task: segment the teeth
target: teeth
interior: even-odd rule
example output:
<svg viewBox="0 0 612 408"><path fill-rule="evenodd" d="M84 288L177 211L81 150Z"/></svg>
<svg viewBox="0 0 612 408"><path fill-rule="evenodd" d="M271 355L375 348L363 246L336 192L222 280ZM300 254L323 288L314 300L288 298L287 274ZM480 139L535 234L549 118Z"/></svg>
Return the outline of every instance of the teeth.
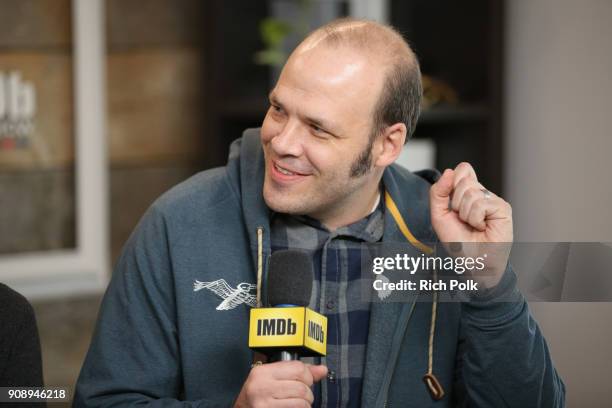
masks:
<svg viewBox="0 0 612 408"><path fill-rule="evenodd" d="M288 171L282 168L277 165L275 165L276 169L281 173L285 175L295 175L295 173Z"/></svg>

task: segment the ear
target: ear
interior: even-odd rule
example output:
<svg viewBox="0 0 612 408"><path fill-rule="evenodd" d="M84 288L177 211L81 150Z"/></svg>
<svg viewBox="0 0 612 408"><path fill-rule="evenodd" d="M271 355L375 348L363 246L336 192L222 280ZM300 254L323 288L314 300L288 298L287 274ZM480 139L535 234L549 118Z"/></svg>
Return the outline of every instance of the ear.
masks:
<svg viewBox="0 0 612 408"><path fill-rule="evenodd" d="M406 139L407 131L405 124L401 123L397 123L387 127L383 130L382 134L378 136L376 143L376 152L378 153L374 164L379 167L385 167L391 165L399 156L403 148Z"/></svg>

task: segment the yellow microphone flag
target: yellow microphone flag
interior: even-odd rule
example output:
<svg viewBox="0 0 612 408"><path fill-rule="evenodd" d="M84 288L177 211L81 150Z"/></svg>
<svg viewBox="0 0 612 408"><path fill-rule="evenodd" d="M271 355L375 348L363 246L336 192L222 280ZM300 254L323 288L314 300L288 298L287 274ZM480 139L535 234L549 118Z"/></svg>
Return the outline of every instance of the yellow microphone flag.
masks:
<svg viewBox="0 0 612 408"><path fill-rule="evenodd" d="M249 347L257 351L268 352L275 349L299 352L301 356L326 356L327 318L305 307L276 307L274 308L252 308L250 312Z"/></svg>

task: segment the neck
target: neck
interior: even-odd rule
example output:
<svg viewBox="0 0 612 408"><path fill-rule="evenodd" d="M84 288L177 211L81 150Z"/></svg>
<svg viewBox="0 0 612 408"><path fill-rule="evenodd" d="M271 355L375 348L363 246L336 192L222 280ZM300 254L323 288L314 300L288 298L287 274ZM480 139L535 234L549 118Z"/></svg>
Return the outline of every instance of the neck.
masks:
<svg viewBox="0 0 612 408"><path fill-rule="evenodd" d="M312 216L324 224L326 228L332 231L353 223L367 216L373 212L374 206L379 198L380 194L379 182L364 190L362 190L357 199L338 207L338 208L334 213L326 214L322 214L318 216Z"/></svg>

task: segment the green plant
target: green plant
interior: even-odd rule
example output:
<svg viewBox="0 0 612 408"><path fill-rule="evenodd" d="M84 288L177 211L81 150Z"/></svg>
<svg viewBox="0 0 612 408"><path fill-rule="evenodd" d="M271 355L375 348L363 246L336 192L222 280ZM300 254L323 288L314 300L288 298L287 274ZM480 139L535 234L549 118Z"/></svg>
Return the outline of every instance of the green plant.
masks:
<svg viewBox="0 0 612 408"><path fill-rule="evenodd" d="M268 17L261 21L259 25L260 34L266 48L264 50L258 51L255 55L255 63L263 65L268 65L280 67L287 60L287 52L282 49L282 45L284 40L293 30L292 26L288 23L279 19Z"/></svg>

